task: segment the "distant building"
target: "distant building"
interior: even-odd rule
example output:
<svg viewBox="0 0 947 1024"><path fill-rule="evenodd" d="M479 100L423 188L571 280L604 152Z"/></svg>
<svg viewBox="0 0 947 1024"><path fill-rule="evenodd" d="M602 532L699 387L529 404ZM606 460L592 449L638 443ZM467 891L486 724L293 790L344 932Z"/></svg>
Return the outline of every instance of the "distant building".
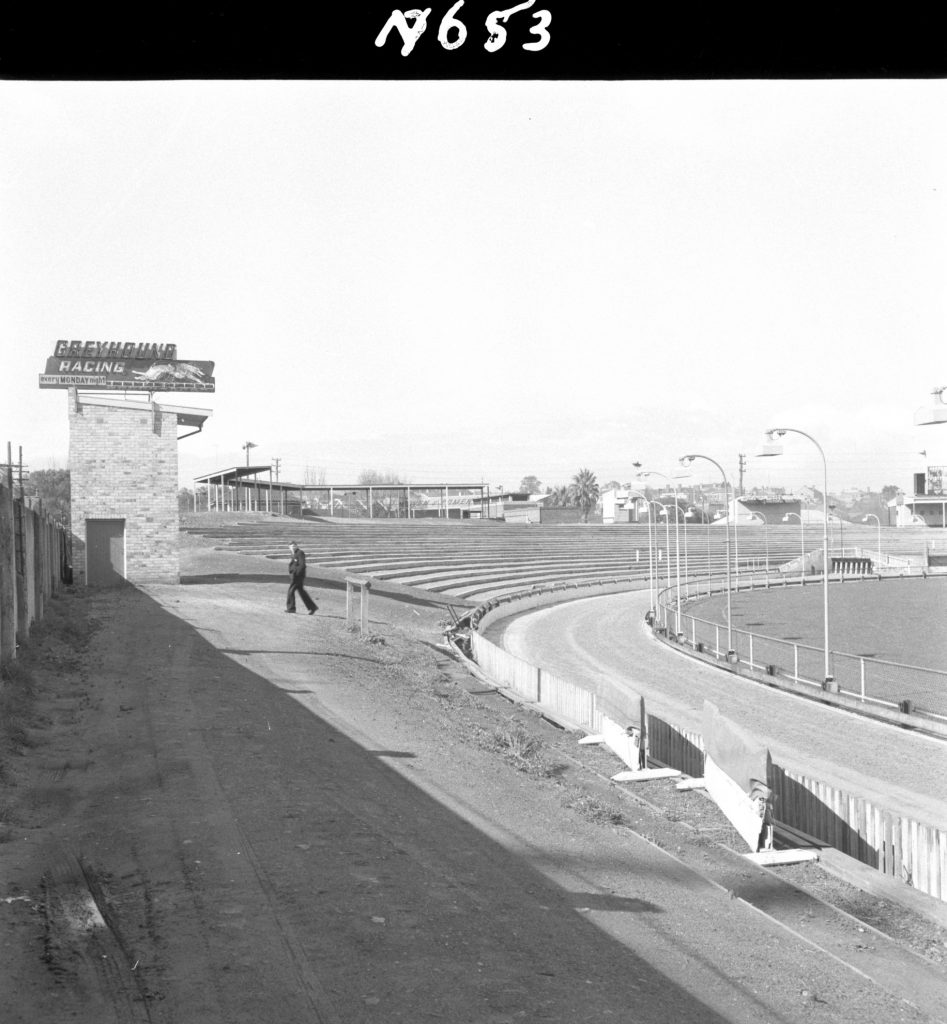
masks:
<svg viewBox="0 0 947 1024"><path fill-rule="evenodd" d="M744 496L731 502L730 509L732 520L740 526L758 524L781 525L787 515L803 516L800 499L783 497L764 498ZM728 515L718 517L717 522L723 523L727 521Z"/></svg>
<svg viewBox="0 0 947 1024"><path fill-rule="evenodd" d="M602 522L606 524L639 522L638 507L640 502L643 506L643 500L638 492L630 491L620 488L607 490L601 493L600 498L602 513Z"/></svg>
<svg viewBox="0 0 947 1024"><path fill-rule="evenodd" d="M914 473L914 493L911 499L896 498L889 506L895 510L895 525L925 525L929 527L944 528L947 524L947 489L945 489L945 477L947 477L947 466L927 466L925 473ZM901 513L900 508L911 510ZM910 521L906 521L909 515Z"/></svg>

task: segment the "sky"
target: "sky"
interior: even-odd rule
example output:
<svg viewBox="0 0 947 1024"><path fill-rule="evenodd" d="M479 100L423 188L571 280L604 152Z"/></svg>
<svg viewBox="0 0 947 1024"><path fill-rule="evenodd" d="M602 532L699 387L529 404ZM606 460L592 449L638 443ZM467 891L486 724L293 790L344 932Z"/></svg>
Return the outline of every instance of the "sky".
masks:
<svg viewBox="0 0 947 1024"><path fill-rule="evenodd" d="M179 444L180 481L245 462L245 442L256 465L280 460L280 479L348 484L369 469L413 483L484 483L512 489L528 474L553 487L588 467L600 482L632 480L635 464L673 476L686 453L711 456L736 482L740 454L747 455L744 487L823 485L818 448L798 433L785 436L782 458L757 459L767 428L785 426L811 434L825 454L829 490L912 486L912 473L947 462L947 426L915 427L914 415L947 380L944 337L947 318L947 82L934 80L714 81L339 81L0 82L0 442L34 470L67 466L67 391L39 389L38 378L58 339L176 344L179 359L215 361L216 393L157 397L212 410L203 430ZM699 460L690 471L694 483L720 480L712 464Z"/></svg>

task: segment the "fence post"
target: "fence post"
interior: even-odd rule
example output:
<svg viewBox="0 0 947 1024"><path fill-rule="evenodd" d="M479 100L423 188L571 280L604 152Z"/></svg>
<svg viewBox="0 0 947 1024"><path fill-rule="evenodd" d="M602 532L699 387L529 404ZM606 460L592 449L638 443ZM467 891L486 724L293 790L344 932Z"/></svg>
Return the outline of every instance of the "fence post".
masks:
<svg viewBox="0 0 947 1024"><path fill-rule="evenodd" d="M371 586L371 580L367 577L351 575L345 577L346 587L346 625L351 625L353 616L352 611L352 596L355 589L359 589L360 605L360 633L364 634L367 626L369 597Z"/></svg>
<svg viewBox="0 0 947 1024"><path fill-rule="evenodd" d="M0 480L0 664L16 657L16 580L15 557L15 531L12 487L6 485L6 481Z"/></svg>

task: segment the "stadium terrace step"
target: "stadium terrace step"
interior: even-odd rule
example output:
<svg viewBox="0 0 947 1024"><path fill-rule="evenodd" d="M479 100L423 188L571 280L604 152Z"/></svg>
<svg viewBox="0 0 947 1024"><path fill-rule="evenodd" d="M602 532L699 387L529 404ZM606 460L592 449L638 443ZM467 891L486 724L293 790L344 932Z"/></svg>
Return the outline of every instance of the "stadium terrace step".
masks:
<svg viewBox="0 0 947 1024"><path fill-rule="evenodd" d="M212 539L218 549L282 560L290 540L297 540L306 551L309 565L326 571L361 574L387 584L452 599L467 604L533 588L568 587L611 579L648 580L651 569L648 526L620 525L533 525L528 528L510 524L486 524L481 521L280 521L265 520L184 528ZM693 528L680 538L683 571L692 576L724 573L726 563L725 533L719 530L710 535ZM739 547L741 573L768 558L772 567L799 556L798 531L787 529L781 537L742 537ZM655 549L661 554L653 566L660 586L666 585L669 571L676 577L678 544L659 533Z"/></svg>
<svg viewBox="0 0 947 1024"><path fill-rule="evenodd" d="M443 586L428 588L444 596L449 596L477 602L505 593L511 593L536 589L547 589L559 585L566 587L601 582L609 582L620 579L647 581L647 574L640 576L629 574L578 573L571 576L551 573L543 576L531 577L519 577L505 581L498 579L482 581L472 586L462 582L452 586Z"/></svg>

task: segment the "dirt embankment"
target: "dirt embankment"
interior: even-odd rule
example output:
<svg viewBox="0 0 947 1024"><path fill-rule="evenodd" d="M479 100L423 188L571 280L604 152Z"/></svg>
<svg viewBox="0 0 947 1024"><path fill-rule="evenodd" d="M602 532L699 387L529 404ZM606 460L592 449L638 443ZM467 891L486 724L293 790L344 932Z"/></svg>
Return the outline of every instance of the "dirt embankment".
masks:
<svg viewBox="0 0 947 1024"><path fill-rule="evenodd" d="M64 594L4 681L2 777L0 781L0 998L4 1021L300 1022L305 1021L652 1021L936 1019L936 988L945 984L943 936L919 923L892 946L867 924L828 914L825 907L720 848L731 834L705 797L660 785L630 795L607 781L615 762L492 692L436 647L445 612L420 604L373 597L370 636L358 637L344 626L344 593L315 582L316 617L282 613L283 586L231 555L213 575L204 557L194 585ZM865 968L899 955L914 973L909 992L887 977L869 984ZM750 909L755 896L765 897L783 925Z"/></svg>

